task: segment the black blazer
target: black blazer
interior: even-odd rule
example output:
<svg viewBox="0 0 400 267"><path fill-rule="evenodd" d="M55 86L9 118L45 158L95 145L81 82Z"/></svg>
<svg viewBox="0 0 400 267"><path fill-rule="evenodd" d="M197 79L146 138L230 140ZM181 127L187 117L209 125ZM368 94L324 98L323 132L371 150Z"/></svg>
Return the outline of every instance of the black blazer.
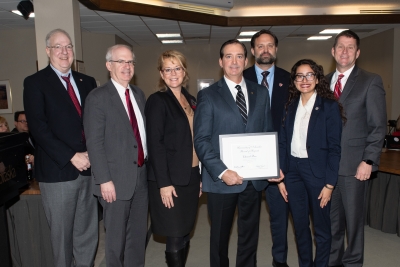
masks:
<svg viewBox="0 0 400 267"><path fill-rule="evenodd" d="M57 75L49 65L45 68L32 75L27 77L24 81L24 90L23 94L24 104L27 119L29 122L29 130L33 137L36 143L35 156L35 177L38 182L60 182L74 180L78 177L79 171L74 167L70 161L76 152L83 152L87 151L85 142L82 135L83 126L82 119L79 115L67 91ZM72 75L78 88L81 100L83 113L86 96L91 90L96 87L96 82L92 77L73 71ZM90 176L90 169L81 173Z"/></svg>
<svg viewBox="0 0 400 267"><path fill-rule="evenodd" d="M193 142L189 122L186 114L171 90L169 88L164 92L157 92L151 95L148 99L145 107L147 143L149 164L148 165L148 180L156 181L159 188L174 185L179 185L183 186L189 184L192 165L193 151ZM182 92L194 110L197 102L183 87Z"/></svg>
<svg viewBox="0 0 400 267"><path fill-rule="evenodd" d="M288 99L289 94L288 87L290 83L290 73L276 66L275 67L274 82L273 87L271 105L271 112L274 129L274 131L279 132L282 122L282 118L283 114L284 106ZM244 70L243 74L244 78L253 82L258 83L257 77L256 75L255 66L254 66L247 68L249 69Z"/></svg>

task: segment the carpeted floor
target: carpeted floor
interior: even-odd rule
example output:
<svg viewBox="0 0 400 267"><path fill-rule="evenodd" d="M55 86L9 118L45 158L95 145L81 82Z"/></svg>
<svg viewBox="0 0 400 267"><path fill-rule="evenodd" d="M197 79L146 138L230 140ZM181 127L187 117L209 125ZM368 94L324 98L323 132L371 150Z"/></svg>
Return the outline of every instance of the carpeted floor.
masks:
<svg viewBox="0 0 400 267"><path fill-rule="evenodd" d="M394 234L387 234L366 226L365 231L365 262L364 267L391 267L400 266L400 237ZM210 230L207 212L206 201L206 195L202 195L200 203L197 221L191 241L191 246L186 267L200 267L209 266L209 230ZM262 205L260 227L260 236L258 250L258 267L271 267L272 256L271 251L272 244L269 226L269 216L267 211L267 207L264 200ZM164 238L157 236L153 236L149 243L146 254L146 267L161 267L166 266L164 255L165 245ZM292 226L290 222L288 233L289 250L288 255L288 265L292 267L298 266L297 259L297 255ZM102 222L100 224L100 237L99 248L97 253L95 267L106 267L104 252L104 230ZM233 228L230 243L230 248L229 252L231 261L230 266L235 266L235 261L237 237L237 226L235 222Z"/></svg>

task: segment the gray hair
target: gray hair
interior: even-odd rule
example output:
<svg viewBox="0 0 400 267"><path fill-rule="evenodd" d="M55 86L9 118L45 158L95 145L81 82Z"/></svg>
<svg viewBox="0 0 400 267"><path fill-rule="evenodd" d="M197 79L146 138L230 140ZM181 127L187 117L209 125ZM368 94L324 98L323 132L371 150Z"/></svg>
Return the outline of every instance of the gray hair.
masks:
<svg viewBox="0 0 400 267"><path fill-rule="evenodd" d="M64 30L62 29L57 28L59 29L55 29L51 31L47 34L45 39L46 45L48 48L50 45L50 39L53 35L57 33L61 33L67 36L71 43L72 43L70 35Z"/></svg>
<svg viewBox="0 0 400 267"><path fill-rule="evenodd" d="M122 47L126 48L131 51L133 58L134 60L135 58L135 56L133 52L132 47L125 45L121 44L117 44L117 45L112 46L107 49L107 52L105 57L107 62L110 62L108 61L112 60L112 55L114 51L115 50L119 48L123 48Z"/></svg>

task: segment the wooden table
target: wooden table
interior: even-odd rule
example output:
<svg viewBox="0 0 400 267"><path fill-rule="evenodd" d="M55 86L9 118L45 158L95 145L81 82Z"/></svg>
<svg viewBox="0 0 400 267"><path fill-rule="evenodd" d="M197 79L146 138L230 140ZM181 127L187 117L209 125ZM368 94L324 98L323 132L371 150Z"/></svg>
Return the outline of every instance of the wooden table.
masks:
<svg viewBox="0 0 400 267"><path fill-rule="evenodd" d="M387 151L381 153L380 163L379 167L379 171L400 175L400 151L392 150L385 150Z"/></svg>
<svg viewBox="0 0 400 267"><path fill-rule="evenodd" d="M39 185L37 181L32 181L30 182L29 183L29 187L22 190L21 195L41 195Z"/></svg>

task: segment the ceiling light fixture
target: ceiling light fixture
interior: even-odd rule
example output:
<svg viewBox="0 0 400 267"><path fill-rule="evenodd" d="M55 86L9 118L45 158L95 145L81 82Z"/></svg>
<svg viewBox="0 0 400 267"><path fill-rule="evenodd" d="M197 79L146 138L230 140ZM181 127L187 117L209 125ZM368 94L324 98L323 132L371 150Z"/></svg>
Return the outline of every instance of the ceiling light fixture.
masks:
<svg viewBox="0 0 400 267"><path fill-rule="evenodd" d="M22 0L17 6L18 11L20 12L23 17L27 20L30 16L30 14L34 12L34 8L32 2L29 0Z"/></svg>
<svg viewBox="0 0 400 267"><path fill-rule="evenodd" d="M170 44L183 43L183 40L162 40L162 43L165 44Z"/></svg>
<svg viewBox="0 0 400 267"><path fill-rule="evenodd" d="M181 37L180 33L162 33L161 34L157 34L155 35L159 38L179 38Z"/></svg>
<svg viewBox="0 0 400 267"><path fill-rule="evenodd" d="M20 11L16 10L12 10L11 12L20 16L23 16ZM34 13L30 13L29 18L34 18L35 16L35 14Z"/></svg>
<svg viewBox="0 0 400 267"><path fill-rule="evenodd" d="M321 30L320 34L337 34L343 31L347 30L349 29L326 29L322 31Z"/></svg>
<svg viewBox="0 0 400 267"><path fill-rule="evenodd" d="M326 40L332 37L333 36L312 36L308 38L306 39L308 40Z"/></svg>
<svg viewBox="0 0 400 267"><path fill-rule="evenodd" d="M238 38L238 41L243 42L250 42L251 40L251 38Z"/></svg>
<svg viewBox="0 0 400 267"><path fill-rule="evenodd" d="M242 32L238 35L241 36L252 36L256 33L258 32L256 31L246 31Z"/></svg>

